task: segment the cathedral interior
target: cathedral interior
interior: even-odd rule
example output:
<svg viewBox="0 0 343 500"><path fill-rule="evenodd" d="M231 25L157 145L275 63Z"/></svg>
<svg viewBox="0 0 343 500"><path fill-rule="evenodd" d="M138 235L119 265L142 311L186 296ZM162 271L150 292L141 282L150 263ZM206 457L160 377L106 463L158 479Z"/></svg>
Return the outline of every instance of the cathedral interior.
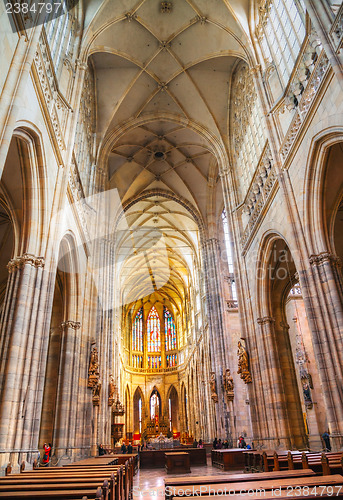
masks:
<svg viewBox="0 0 343 500"><path fill-rule="evenodd" d="M117 442L141 443L161 436L186 444L200 439L209 444L217 436L234 448L240 435L257 448L322 450L322 433L329 431L333 450L343 449L343 191L343 6L339 0L66 0L60 4L46 3L42 13L34 9L39 4L32 0L27 3L0 3L1 70L0 75L0 467L32 461L42 455L44 443L52 443L52 464L62 464L96 454L100 442L111 449Z"/></svg>

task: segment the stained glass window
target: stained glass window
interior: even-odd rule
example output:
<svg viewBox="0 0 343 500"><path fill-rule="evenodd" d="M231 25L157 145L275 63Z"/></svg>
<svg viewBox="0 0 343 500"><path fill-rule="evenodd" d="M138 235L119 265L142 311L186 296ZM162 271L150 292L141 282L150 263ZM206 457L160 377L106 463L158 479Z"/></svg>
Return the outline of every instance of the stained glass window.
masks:
<svg viewBox="0 0 343 500"><path fill-rule="evenodd" d="M135 351L143 351L143 308L141 308L137 313L133 324L132 331L132 350Z"/></svg>
<svg viewBox="0 0 343 500"><path fill-rule="evenodd" d="M164 306L164 310L165 330L165 345L166 351L168 351L176 349L176 331L174 322L171 314L169 310Z"/></svg>
<svg viewBox="0 0 343 500"><path fill-rule="evenodd" d="M153 306L150 311L147 321L147 348L148 352L158 352L161 350L160 333L160 319L157 311L155 307Z"/></svg>
<svg viewBox="0 0 343 500"><path fill-rule="evenodd" d="M159 398L157 394L157 393L154 392L151 397L150 400L150 408L151 420L155 420L157 424L158 421L159 411Z"/></svg>
<svg viewBox="0 0 343 500"><path fill-rule="evenodd" d="M166 357L167 363L167 367L173 367L177 365L177 354L173 354L171 355L167 355Z"/></svg>
<svg viewBox="0 0 343 500"><path fill-rule="evenodd" d="M148 359L148 368L161 368L161 356L149 356Z"/></svg>

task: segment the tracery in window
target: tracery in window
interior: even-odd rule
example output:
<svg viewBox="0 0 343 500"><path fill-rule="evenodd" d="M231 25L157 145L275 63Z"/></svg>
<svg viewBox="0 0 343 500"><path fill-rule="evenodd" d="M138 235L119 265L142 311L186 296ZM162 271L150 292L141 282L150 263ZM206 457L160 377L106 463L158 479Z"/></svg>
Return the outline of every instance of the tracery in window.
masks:
<svg viewBox="0 0 343 500"><path fill-rule="evenodd" d="M150 311L147 321L147 352L158 352L161 350L160 331L160 319L157 311L154 305Z"/></svg>
<svg viewBox="0 0 343 500"><path fill-rule="evenodd" d="M153 369L161 368L161 356L148 356L148 368Z"/></svg>
<svg viewBox="0 0 343 500"><path fill-rule="evenodd" d="M259 38L263 54L265 61L274 64L281 83L285 88L292 71L306 33L304 9L302 2L295 0L270 0L265 2L264 9L260 9L260 22L257 28L257 37Z"/></svg>
<svg viewBox="0 0 343 500"><path fill-rule="evenodd" d="M143 308L142 308L137 312L132 328L132 350L134 351L138 351L142 352L143 350Z"/></svg>
<svg viewBox="0 0 343 500"><path fill-rule="evenodd" d="M237 180L239 187L241 198L243 200L248 189L264 147L266 142L265 122L263 118L263 114L260 101L257 96L252 73L246 62L242 61L237 67L232 78L232 87L233 103L231 107L230 121L237 175Z"/></svg>
<svg viewBox="0 0 343 500"><path fill-rule="evenodd" d="M233 260L232 251L232 245L226 213L225 208L222 213L222 219L224 234L225 245L226 247L227 261L229 273L230 283L231 286L232 300L237 300L237 294L235 281L234 274Z"/></svg>
<svg viewBox="0 0 343 500"><path fill-rule="evenodd" d="M176 331L175 324L173 320L172 316L169 310L164 306L164 310L165 332L165 347L166 351L176 350Z"/></svg>
<svg viewBox="0 0 343 500"><path fill-rule="evenodd" d="M177 364L177 354L171 354L166 356L167 367L175 367Z"/></svg>

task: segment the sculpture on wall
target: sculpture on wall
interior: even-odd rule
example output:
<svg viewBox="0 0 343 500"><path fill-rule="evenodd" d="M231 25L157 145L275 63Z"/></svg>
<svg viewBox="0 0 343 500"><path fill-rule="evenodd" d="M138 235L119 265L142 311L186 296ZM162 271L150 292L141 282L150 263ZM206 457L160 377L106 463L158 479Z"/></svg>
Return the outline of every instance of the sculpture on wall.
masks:
<svg viewBox="0 0 343 500"><path fill-rule="evenodd" d="M99 369L98 352L95 343L92 343L88 373L88 387L92 389L92 398L93 406L99 406L100 400L101 383L100 378Z"/></svg>
<svg viewBox="0 0 343 500"><path fill-rule="evenodd" d="M228 401L233 401L234 397L234 384L233 379L231 375L230 369L226 369L226 370L223 376L223 383L225 391Z"/></svg>
<svg viewBox="0 0 343 500"><path fill-rule="evenodd" d="M216 383L215 374L216 373L212 372L210 374L210 382L211 396L212 400L216 403L218 402L218 397L216 389Z"/></svg>
<svg viewBox="0 0 343 500"><path fill-rule="evenodd" d="M92 398L93 406L99 406L100 400L101 385L101 381L102 380L98 379L96 384L93 386L92 391Z"/></svg>
<svg viewBox="0 0 343 500"><path fill-rule="evenodd" d="M116 387L114 381L113 375L110 375L109 380L108 400L108 406L112 406L114 402L114 396Z"/></svg>
<svg viewBox="0 0 343 500"><path fill-rule="evenodd" d="M240 340L238 343L238 349L237 353L238 357L238 369L237 373L240 374L241 379L247 384L252 382L252 380L249 368L249 357L247 352L245 348L242 344Z"/></svg>
<svg viewBox="0 0 343 500"><path fill-rule="evenodd" d="M305 406L307 410L309 410L313 408L313 402L311 392L312 387L313 389L312 379L311 375L302 367L300 371L300 374L303 392Z"/></svg>
<svg viewBox="0 0 343 500"><path fill-rule="evenodd" d="M97 383L99 379L99 371L98 352L95 343L94 344L93 342L90 356L90 360L88 374L88 386L89 388L93 388Z"/></svg>

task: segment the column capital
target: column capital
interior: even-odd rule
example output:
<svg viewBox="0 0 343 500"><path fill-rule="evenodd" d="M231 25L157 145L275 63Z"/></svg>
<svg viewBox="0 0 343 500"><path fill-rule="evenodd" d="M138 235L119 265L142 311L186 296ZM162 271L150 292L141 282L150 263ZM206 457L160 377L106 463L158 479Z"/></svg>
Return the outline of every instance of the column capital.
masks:
<svg viewBox="0 0 343 500"><path fill-rule="evenodd" d="M336 255L326 251L322 252L318 253L320 254L312 254L309 258L309 259L311 266L317 266L322 265L328 262L335 265L335 266L340 267L342 263L340 258Z"/></svg>
<svg viewBox="0 0 343 500"><path fill-rule="evenodd" d="M87 63L83 61L80 59L76 59L76 61L77 67L83 70L86 70L88 67Z"/></svg>
<svg viewBox="0 0 343 500"><path fill-rule="evenodd" d="M262 325L270 323L275 323L275 319L269 316L264 316L266 317L257 318L257 323L260 325Z"/></svg>
<svg viewBox="0 0 343 500"><path fill-rule="evenodd" d="M40 268L39 267L43 268L45 264L45 259L42 257L37 257L32 254L26 253L25 252L22 256L16 257L12 259L8 262L7 267L10 273L14 272L15 270L23 268L27 264L32 266L36 268Z"/></svg>
<svg viewBox="0 0 343 500"><path fill-rule="evenodd" d="M61 323L60 326L62 330L69 328L71 328L75 330L79 329L81 326L80 322L72 321L73 320L68 320L66 321Z"/></svg>

